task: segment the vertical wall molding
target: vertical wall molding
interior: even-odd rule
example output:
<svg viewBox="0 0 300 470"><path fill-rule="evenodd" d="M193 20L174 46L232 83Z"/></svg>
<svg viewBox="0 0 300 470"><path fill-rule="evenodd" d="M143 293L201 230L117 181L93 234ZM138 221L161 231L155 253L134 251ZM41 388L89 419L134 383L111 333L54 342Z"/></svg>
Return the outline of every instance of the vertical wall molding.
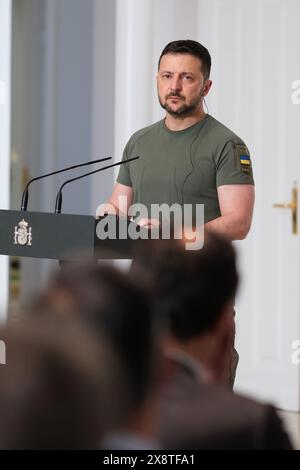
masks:
<svg viewBox="0 0 300 470"><path fill-rule="evenodd" d="M0 182L0 209L9 209L10 179L10 151L11 129L11 36L11 27L12 9L11 0L0 0L0 159L1 163ZM7 313L8 304L9 260L7 256L0 256L0 322L5 321Z"/></svg>
<svg viewBox="0 0 300 470"><path fill-rule="evenodd" d="M153 31L152 26L153 17L152 12L152 0L141 0L137 2L134 0L117 0L116 21L116 60L115 93L115 160L119 160L122 155L124 145L131 134L138 129L151 123L152 96L151 92L152 86L151 62L152 52L152 35Z"/></svg>

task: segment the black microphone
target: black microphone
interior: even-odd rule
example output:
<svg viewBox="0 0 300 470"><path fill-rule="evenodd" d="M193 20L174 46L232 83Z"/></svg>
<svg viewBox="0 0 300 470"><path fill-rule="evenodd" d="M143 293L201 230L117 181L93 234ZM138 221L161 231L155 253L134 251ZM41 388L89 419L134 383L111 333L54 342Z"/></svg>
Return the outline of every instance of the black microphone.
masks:
<svg viewBox="0 0 300 470"><path fill-rule="evenodd" d="M61 213L62 199L62 190L64 186L72 182L90 175L94 174L98 172L103 171L116 166L136 160L140 158L139 156L124 160L123 160L105 167L101 168L85 174L79 176L71 179L63 183L58 192L56 199L55 209L55 213L59 214Z"/></svg>
<svg viewBox="0 0 300 470"><path fill-rule="evenodd" d="M80 164L75 165L68 167L46 174L36 177L30 180L27 184L24 190L22 197L21 207L21 211L25 211L27 210L28 200L28 189L31 183L38 180L57 174L74 169L85 166L90 165L101 162L111 159L111 157L107 157L99 159Z"/></svg>

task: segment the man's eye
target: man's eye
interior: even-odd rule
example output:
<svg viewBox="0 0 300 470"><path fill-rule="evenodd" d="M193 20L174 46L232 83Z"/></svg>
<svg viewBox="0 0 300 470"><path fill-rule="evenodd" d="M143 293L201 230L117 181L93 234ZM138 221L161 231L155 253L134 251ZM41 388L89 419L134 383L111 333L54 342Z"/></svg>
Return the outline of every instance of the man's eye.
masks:
<svg viewBox="0 0 300 470"><path fill-rule="evenodd" d="M166 79L172 78L171 77L171 75L169 74L163 74L163 76L162 77Z"/></svg>
<svg viewBox="0 0 300 470"><path fill-rule="evenodd" d="M190 76L184 76L184 79L188 81L192 81L193 78Z"/></svg>

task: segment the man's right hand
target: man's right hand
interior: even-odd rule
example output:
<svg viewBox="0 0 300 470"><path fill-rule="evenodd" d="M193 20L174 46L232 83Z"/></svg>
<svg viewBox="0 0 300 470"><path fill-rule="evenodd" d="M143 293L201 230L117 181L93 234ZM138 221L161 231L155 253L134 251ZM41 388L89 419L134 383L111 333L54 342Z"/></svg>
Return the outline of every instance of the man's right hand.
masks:
<svg viewBox="0 0 300 470"><path fill-rule="evenodd" d="M155 228L159 227L160 224L158 220L156 219L152 219L142 218L138 223L139 226L150 230Z"/></svg>

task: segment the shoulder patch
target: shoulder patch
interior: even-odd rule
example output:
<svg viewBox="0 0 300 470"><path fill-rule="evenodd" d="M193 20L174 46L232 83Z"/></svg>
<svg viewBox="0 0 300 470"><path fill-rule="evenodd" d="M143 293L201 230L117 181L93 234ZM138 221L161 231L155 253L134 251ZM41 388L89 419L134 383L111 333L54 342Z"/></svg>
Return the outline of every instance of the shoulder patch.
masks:
<svg viewBox="0 0 300 470"><path fill-rule="evenodd" d="M240 144L235 144L236 157L238 166L243 173L249 174L252 172L250 154L248 149L246 145Z"/></svg>

